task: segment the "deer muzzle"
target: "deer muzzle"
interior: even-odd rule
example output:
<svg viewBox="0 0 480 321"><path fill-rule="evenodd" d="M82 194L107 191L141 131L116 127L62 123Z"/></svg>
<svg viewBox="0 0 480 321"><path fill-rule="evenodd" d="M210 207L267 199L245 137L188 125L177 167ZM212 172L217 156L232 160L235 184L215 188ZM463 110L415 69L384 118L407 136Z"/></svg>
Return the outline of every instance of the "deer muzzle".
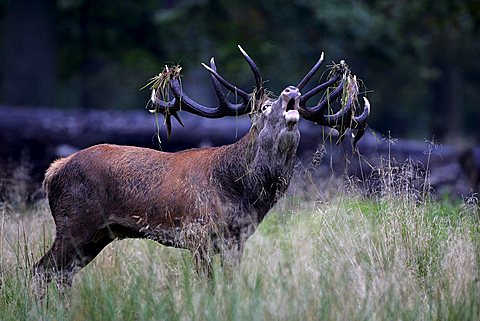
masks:
<svg viewBox="0 0 480 321"><path fill-rule="evenodd" d="M293 86L288 86L290 87L285 88L281 94L283 113L288 129L293 129L299 120L299 114L298 110L301 94L299 89Z"/></svg>

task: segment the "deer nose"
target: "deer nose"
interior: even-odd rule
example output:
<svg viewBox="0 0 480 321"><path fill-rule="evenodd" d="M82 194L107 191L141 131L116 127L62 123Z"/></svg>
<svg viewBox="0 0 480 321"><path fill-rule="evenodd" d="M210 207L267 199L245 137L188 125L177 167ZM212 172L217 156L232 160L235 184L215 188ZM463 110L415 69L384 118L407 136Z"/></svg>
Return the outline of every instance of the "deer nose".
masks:
<svg viewBox="0 0 480 321"><path fill-rule="evenodd" d="M301 96L300 90L297 88L293 86L287 86L283 91L281 97L282 95L282 98L288 101L288 100L297 98Z"/></svg>

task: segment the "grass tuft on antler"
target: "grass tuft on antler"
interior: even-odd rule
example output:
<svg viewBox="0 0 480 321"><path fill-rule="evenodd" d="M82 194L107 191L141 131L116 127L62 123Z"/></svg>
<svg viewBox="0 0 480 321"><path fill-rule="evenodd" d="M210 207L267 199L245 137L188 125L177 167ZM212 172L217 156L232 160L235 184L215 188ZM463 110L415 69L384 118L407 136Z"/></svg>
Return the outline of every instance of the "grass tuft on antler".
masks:
<svg viewBox="0 0 480 321"><path fill-rule="evenodd" d="M171 79L175 78L180 77L182 68L180 65L169 66L165 65L164 69L157 75L149 79L148 83L141 88L141 90L149 87L153 90L154 88L156 91L159 87L163 92L166 88L168 92L168 84L170 83Z"/></svg>
<svg viewBox="0 0 480 321"><path fill-rule="evenodd" d="M353 75L349 67L343 59L338 64L334 63L330 68L327 78L329 79L341 73L344 80L343 90L338 100L340 104L339 110L335 111L332 105L335 102L328 100L328 111L330 115L332 115L343 110L346 108L350 108L350 111L342 119L342 126L336 128L340 135L337 144L343 140L346 130L352 127L353 117L357 114L357 110L361 107L358 100L359 89L362 82L357 79L356 75ZM323 96L329 97L334 89L336 84L328 88ZM349 124L343 122L345 121L350 122ZM351 107L346 107L349 103Z"/></svg>
<svg viewBox="0 0 480 321"><path fill-rule="evenodd" d="M149 88L156 97L163 101L170 101L170 89L169 85L172 79L176 78L180 78L181 74L182 67L178 65L171 66L165 65L164 69L157 75L149 79L148 83L140 89ZM169 139L171 135L171 129L170 114L168 112L164 114L164 119L163 124L167 126L167 135ZM156 132L156 136L160 147L161 147L160 126L158 119L158 113L155 109L154 113L155 115ZM149 99L149 104L153 103Z"/></svg>

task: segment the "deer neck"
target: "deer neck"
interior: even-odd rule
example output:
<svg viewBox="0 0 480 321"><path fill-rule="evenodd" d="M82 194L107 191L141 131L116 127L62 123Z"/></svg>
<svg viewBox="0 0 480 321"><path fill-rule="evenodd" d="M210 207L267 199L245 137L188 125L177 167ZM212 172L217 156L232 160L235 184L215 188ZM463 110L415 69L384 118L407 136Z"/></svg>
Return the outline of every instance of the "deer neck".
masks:
<svg viewBox="0 0 480 321"><path fill-rule="evenodd" d="M293 168L298 141L293 142L286 150L279 148L273 139L264 139L254 126L247 134L234 144L226 146L222 149L215 168L215 179L226 192L226 198L236 202L240 202L239 206L249 208L258 216L260 222L268 211L288 188Z"/></svg>

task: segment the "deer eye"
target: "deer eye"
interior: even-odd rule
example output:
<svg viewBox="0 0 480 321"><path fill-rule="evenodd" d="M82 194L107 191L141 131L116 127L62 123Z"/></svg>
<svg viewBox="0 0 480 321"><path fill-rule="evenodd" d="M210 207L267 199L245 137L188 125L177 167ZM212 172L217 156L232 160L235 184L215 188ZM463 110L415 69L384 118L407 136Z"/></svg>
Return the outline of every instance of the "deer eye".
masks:
<svg viewBox="0 0 480 321"><path fill-rule="evenodd" d="M268 102L264 103L261 107L261 112L264 113L268 110L271 109L272 104L271 102Z"/></svg>

